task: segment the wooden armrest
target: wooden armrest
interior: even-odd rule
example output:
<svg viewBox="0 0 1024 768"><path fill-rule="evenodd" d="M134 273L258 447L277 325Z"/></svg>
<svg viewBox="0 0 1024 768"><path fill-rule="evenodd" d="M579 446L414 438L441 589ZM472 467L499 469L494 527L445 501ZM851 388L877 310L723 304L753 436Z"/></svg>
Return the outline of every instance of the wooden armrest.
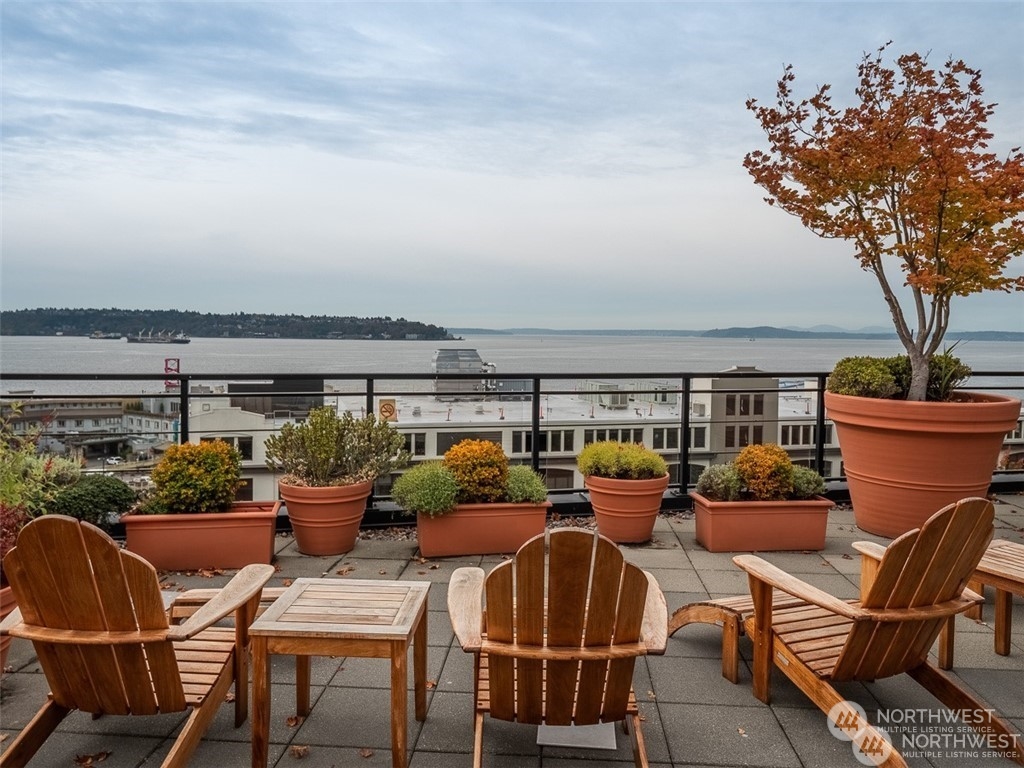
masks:
<svg viewBox="0 0 1024 768"><path fill-rule="evenodd" d="M978 602L974 599L978 595L968 596L966 589L964 594L944 602L920 607L904 608L858 608L860 618L890 622L895 621L924 621L932 619L950 617L968 609Z"/></svg>
<svg viewBox="0 0 1024 768"><path fill-rule="evenodd" d="M853 548L865 556L869 557L880 562L885 553L886 548L879 544L874 542L864 541L859 541L852 544Z"/></svg>
<svg viewBox="0 0 1024 768"><path fill-rule="evenodd" d="M0 637L7 636L10 630L22 622L22 617L20 609L16 607L13 611L0 622Z"/></svg>
<svg viewBox="0 0 1024 768"><path fill-rule="evenodd" d="M866 618L863 610L840 599L791 575L759 557L752 555L738 555L733 558L734 563L753 577L800 599L826 609L850 619L857 620Z"/></svg>
<svg viewBox="0 0 1024 768"><path fill-rule="evenodd" d="M179 624L195 613L204 605L219 594L221 590L216 588L194 588L178 594L174 596L168 608L169 621L173 624ZM262 591L257 616L261 614L279 597L284 593L287 587L265 587Z"/></svg>
<svg viewBox="0 0 1024 768"><path fill-rule="evenodd" d="M261 592L263 587L275 573L273 566L260 564L250 564L239 570L224 588L191 616L182 624L171 626L167 632L167 639L174 641L186 640L223 619Z"/></svg>
<svg viewBox="0 0 1024 768"><path fill-rule="evenodd" d="M656 655L664 654L667 646L668 628L668 619L667 604L663 593L654 576L645 571L648 581L648 588L641 630L641 637L647 648L648 653Z"/></svg>
<svg viewBox="0 0 1024 768"><path fill-rule="evenodd" d="M461 567L454 571L449 583L447 601L449 614L454 632L463 650L469 652L478 652L482 646L483 598L484 570L476 567Z"/></svg>

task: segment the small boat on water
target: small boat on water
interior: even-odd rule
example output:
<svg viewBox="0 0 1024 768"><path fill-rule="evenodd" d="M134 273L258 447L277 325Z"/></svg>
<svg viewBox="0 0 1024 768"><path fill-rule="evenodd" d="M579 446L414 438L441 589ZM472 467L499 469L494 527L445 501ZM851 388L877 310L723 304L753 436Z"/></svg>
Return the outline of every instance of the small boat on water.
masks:
<svg viewBox="0 0 1024 768"><path fill-rule="evenodd" d="M112 332L94 331L88 338L95 339L116 340L120 340L122 337L122 333Z"/></svg>
<svg viewBox="0 0 1024 768"><path fill-rule="evenodd" d="M171 334L160 332L154 335L151 329L147 335L141 332L137 335L128 335L126 340L130 343L161 344L187 344L192 341L183 331L176 334Z"/></svg>

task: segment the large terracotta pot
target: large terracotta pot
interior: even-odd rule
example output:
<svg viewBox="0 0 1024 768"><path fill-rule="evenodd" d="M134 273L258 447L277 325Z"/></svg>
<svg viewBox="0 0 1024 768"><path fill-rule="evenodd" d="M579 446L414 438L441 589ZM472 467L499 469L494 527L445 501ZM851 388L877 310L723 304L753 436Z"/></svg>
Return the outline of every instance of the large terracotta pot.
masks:
<svg viewBox="0 0 1024 768"><path fill-rule="evenodd" d="M8 586L4 586L0 588L0 621L7 617L16 607L16 601L12 588ZM0 675L6 667L8 654L12 639L10 635L0 638Z"/></svg>
<svg viewBox="0 0 1024 768"><path fill-rule="evenodd" d="M1020 400L986 393L962 393L971 399L963 402L916 402L848 396L825 392L824 401L828 416L835 424L857 526L870 533L895 537L920 526L936 511L965 497L986 497L1002 444L1020 417Z"/></svg>
<svg viewBox="0 0 1024 768"><path fill-rule="evenodd" d="M545 531L547 510L553 505L548 501L537 504L529 503L516 504L503 503L460 504L453 511L435 518L417 513L417 534L421 556L427 557L514 553L529 539Z"/></svg>
<svg viewBox="0 0 1024 768"><path fill-rule="evenodd" d="M585 484L590 492L590 498L599 533L617 543L637 543L649 541L670 478L667 474L660 478L641 480L617 479L589 476L585 478Z"/></svg>
<svg viewBox="0 0 1024 768"><path fill-rule="evenodd" d="M141 556L159 570L196 570L204 568L240 568L253 563L270 564L273 558L276 524L280 502L237 502L226 512L151 515L125 514L120 518L125 527L127 549Z"/></svg>
<svg viewBox="0 0 1024 768"><path fill-rule="evenodd" d="M284 500L298 549L301 553L311 555L334 555L347 553L354 548L367 502L373 487L372 480L345 486L315 487L296 486L279 482L280 494Z"/></svg>
<svg viewBox="0 0 1024 768"><path fill-rule="evenodd" d="M785 501L713 501L696 492L689 492L694 504L697 541L707 550L713 552L748 551L789 551L822 550L825 546L828 511L834 506L833 502L820 496L812 499Z"/></svg>

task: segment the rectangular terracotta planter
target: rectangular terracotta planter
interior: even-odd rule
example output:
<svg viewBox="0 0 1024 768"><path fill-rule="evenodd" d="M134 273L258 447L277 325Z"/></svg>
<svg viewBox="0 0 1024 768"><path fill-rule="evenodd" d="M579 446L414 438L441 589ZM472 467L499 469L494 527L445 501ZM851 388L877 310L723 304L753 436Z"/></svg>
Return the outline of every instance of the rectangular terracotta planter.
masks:
<svg viewBox="0 0 1024 768"><path fill-rule="evenodd" d="M834 505L832 501L820 496L812 499L795 501L744 501L726 502L712 501L695 492L689 492L694 504L697 542L712 552L753 551L799 551L824 549L828 512Z"/></svg>
<svg viewBox="0 0 1024 768"><path fill-rule="evenodd" d="M544 532L546 525L546 513L552 502L537 504L512 504L506 503L460 504L452 512L436 517L417 514L417 534L421 556L426 557L514 553L529 539Z"/></svg>
<svg viewBox="0 0 1024 768"><path fill-rule="evenodd" d="M125 514L121 517L126 533L126 548L144 558L159 570L196 570L204 568L240 568L251 563L270 564L273 558L276 522L281 502L236 502L229 511L216 513L150 515Z"/></svg>

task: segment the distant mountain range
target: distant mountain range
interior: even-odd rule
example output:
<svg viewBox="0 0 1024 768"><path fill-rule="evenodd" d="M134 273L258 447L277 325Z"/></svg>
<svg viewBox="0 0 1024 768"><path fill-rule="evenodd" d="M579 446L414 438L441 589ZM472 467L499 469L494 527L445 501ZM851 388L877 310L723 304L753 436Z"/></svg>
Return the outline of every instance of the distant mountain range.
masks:
<svg viewBox="0 0 1024 768"><path fill-rule="evenodd" d="M708 330L616 329L584 330L566 330L543 328L519 328L497 329L475 328L452 328L448 330L454 335L568 335L605 336L656 336L681 337L737 338L840 339L895 339L894 331L879 327L873 327L851 330L825 325L820 325L809 329L789 327L782 328L770 326L716 328ZM950 344L958 340L999 341L1024 341L1024 331L947 331L946 339Z"/></svg>

